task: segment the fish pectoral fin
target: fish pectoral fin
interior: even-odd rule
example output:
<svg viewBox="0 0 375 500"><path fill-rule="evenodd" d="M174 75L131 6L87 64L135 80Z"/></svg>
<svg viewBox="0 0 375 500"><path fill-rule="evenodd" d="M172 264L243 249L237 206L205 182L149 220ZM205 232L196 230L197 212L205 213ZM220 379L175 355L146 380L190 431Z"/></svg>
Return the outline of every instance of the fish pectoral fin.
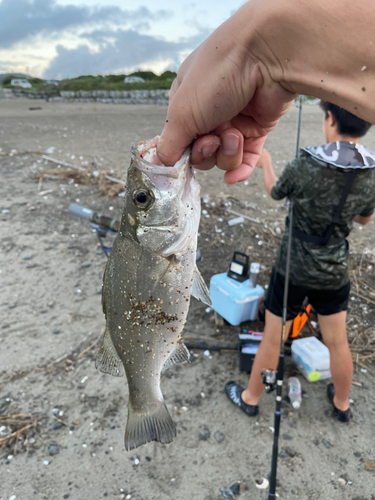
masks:
<svg viewBox="0 0 375 500"><path fill-rule="evenodd" d="M117 377L121 377L125 375L124 367L120 358L113 344L109 331L107 326L100 347L97 354L95 366L103 373L109 374Z"/></svg>
<svg viewBox="0 0 375 500"><path fill-rule="evenodd" d="M179 341L176 347L164 364L162 370L163 371L168 368L174 364L179 363L186 362L190 361L190 353L182 341Z"/></svg>
<svg viewBox="0 0 375 500"><path fill-rule="evenodd" d="M209 294L209 291L206 285L202 276L197 267L196 266L193 275L192 294L196 299L200 300L208 306L212 306L212 301Z"/></svg>
<svg viewBox="0 0 375 500"><path fill-rule="evenodd" d="M131 450L140 446L148 442L155 441L164 444L170 443L176 435L176 427L163 400L161 400L145 406L143 411L136 411L133 407L130 395L128 407L128 417L125 434L125 446L126 450Z"/></svg>

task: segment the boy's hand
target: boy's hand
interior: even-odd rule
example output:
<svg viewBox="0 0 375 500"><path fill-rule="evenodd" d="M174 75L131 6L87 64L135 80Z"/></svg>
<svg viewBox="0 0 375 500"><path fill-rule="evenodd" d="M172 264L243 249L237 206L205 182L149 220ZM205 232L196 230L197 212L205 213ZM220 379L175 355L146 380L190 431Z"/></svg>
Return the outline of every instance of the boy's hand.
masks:
<svg viewBox="0 0 375 500"><path fill-rule="evenodd" d="M256 164L256 167L263 169L266 166L271 165L271 157L267 150L263 149L263 150Z"/></svg>

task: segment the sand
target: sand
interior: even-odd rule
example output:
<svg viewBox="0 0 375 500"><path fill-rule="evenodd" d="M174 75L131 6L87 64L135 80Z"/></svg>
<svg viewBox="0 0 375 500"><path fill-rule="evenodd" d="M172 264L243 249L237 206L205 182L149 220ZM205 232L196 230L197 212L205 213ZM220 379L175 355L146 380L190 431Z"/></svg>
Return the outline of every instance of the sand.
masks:
<svg viewBox="0 0 375 500"><path fill-rule="evenodd" d="M222 388L232 378L245 386L248 375L239 371L237 354L211 352L209 356L196 349L193 363L173 367L162 376L162 392L179 431L174 442L167 446L151 443L126 453L123 442L128 394L126 380L105 376L94 369L96 343L104 328L100 291L106 258L98 248L96 235L86 222L67 213L69 203L76 203L120 218L122 198L99 197L97 185L83 185L63 180L45 179L38 192L38 174L58 166L44 162L40 155L0 156L1 253L0 258L0 416L26 412L40 417L38 430L26 447L20 442L16 455L11 448L0 449L0 500L68 499L201 500L223 498L219 490L241 481L240 499L266 499L267 491L256 488L256 481L269 475L273 435L275 394L262 394L258 417L250 419L228 401ZM287 401L283 402L278 469L279 498L318 500L358 499L369 500L375 496L375 470L366 464L375 461L375 415L374 376L357 368L351 393L354 417L348 426L334 420L326 396L326 380L312 384L300 377L304 394L300 411L294 411ZM50 103L20 99L0 102L0 148L4 151L42 151L54 146L52 157L89 168L93 161L96 169L124 179L132 142L158 135L166 118L166 107L130 105ZM275 203L266 196L260 171L256 171L246 183L228 187L222 180L222 171L198 172L203 194L211 196L204 208L211 217L202 217L199 245L204 259L199 265L207 284L213 274L226 271L234 250L246 251L263 265L259 280L263 286L267 283L276 245L268 229L282 226L286 213L283 203ZM227 325L218 330L204 304L192 301L184 336L224 345L235 345L240 328ZM293 107L267 141L278 174L294 154L297 109ZM375 222L354 231L350 237L353 253L353 268L374 279ZM305 105L300 146L324 143L319 108ZM260 220L261 225L247 221L241 226L229 227L222 203L232 199L234 209ZM370 328L374 323L374 305L367 303L367 311L352 317L350 327ZM371 130L363 144L375 151L375 133ZM50 455L50 445L57 445L58 454ZM58 419L64 423L60 429L52 429ZM247 323L249 327L262 328L262 323ZM293 368L287 358L286 376ZM245 210L244 201L253 204ZM360 300L353 295L353 306Z"/></svg>

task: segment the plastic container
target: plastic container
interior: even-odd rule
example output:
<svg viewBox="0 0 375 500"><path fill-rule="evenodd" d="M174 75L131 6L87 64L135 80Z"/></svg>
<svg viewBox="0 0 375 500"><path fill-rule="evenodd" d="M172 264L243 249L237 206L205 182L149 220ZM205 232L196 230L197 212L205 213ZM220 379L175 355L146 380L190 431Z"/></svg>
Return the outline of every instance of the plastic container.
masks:
<svg viewBox="0 0 375 500"><path fill-rule="evenodd" d="M257 332L242 330L238 337L239 359L239 370L249 373L251 372L253 362L263 335L263 332Z"/></svg>
<svg viewBox="0 0 375 500"><path fill-rule="evenodd" d="M229 220L228 223L229 226L232 226L246 222L242 216L240 216Z"/></svg>
<svg viewBox="0 0 375 500"><path fill-rule="evenodd" d="M305 378L311 382L324 379L331 377L330 368L330 360L329 351L327 347L315 337L310 337L301 339L294 340L291 347L293 363L305 377Z"/></svg>
<svg viewBox="0 0 375 500"><path fill-rule="evenodd" d="M299 409L302 401L302 394L301 385L299 379L296 377L289 377L288 380L288 394L290 402L295 409Z"/></svg>
<svg viewBox="0 0 375 500"><path fill-rule="evenodd" d="M212 276L210 283L210 295L213 304L212 308L233 326L240 325L242 322L256 319L258 306L260 299L264 296L264 291L262 287L258 285L252 288L249 280L242 282L238 282L228 277L226 272Z"/></svg>
<svg viewBox="0 0 375 500"><path fill-rule="evenodd" d="M255 288L257 284L258 275L260 270L260 265L261 264L253 262L255 263L251 263L250 268L250 283L252 288Z"/></svg>

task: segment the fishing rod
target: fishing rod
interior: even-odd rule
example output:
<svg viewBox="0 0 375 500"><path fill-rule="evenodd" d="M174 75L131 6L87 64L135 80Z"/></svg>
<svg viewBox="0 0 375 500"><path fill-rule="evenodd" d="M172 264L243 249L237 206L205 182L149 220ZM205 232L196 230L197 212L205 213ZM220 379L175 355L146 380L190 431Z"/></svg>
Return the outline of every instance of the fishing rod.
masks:
<svg viewBox="0 0 375 500"><path fill-rule="evenodd" d="M270 479L269 490L269 500L274 500L276 493L277 464L278 454L278 444L280 429L282 394L282 389L284 370L284 361L286 332L287 310L288 299L291 247L293 220L293 200L289 199L288 203L289 207L289 221L285 279L282 316L282 327L281 332L280 351L278 365L276 372L276 399L274 425L274 436ZM295 157L298 158L301 123L302 107L302 94L299 97L299 106L297 131ZM268 370L265 372L266 377L271 375Z"/></svg>

